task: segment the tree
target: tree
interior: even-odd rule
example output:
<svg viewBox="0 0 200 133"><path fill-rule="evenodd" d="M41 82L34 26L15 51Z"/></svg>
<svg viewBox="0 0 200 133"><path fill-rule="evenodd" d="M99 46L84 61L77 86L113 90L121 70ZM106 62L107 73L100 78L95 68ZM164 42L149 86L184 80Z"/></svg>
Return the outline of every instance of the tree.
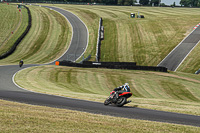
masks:
<svg viewBox="0 0 200 133"><path fill-rule="evenodd" d="M148 5L149 4L149 0L141 0L138 2L142 5Z"/></svg>
<svg viewBox="0 0 200 133"><path fill-rule="evenodd" d="M197 5L197 7L200 7L200 0L198 0Z"/></svg>
<svg viewBox="0 0 200 133"><path fill-rule="evenodd" d="M138 1L134 0L117 0L117 4L120 5L133 5Z"/></svg>
<svg viewBox="0 0 200 133"><path fill-rule="evenodd" d="M125 0L118 0L117 4L119 5L123 5L124 1Z"/></svg>
<svg viewBox="0 0 200 133"><path fill-rule="evenodd" d="M153 2L155 6L158 6L160 4L160 0L151 0L150 4L152 5Z"/></svg>
<svg viewBox="0 0 200 133"><path fill-rule="evenodd" d="M136 5L134 4L137 3L137 0L132 0L132 5Z"/></svg>
<svg viewBox="0 0 200 133"><path fill-rule="evenodd" d="M186 6L190 6L191 4L191 0L181 0L180 3L182 5Z"/></svg>
<svg viewBox="0 0 200 133"><path fill-rule="evenodd" d="M199 6L200 0L191 0L191 5L196 7Z"/></svg>
<svg viewBox="0 0 200 133"><path fill-rule="evenodd" d="M175 1L173 4L174 8L176 5Z"/></svg>

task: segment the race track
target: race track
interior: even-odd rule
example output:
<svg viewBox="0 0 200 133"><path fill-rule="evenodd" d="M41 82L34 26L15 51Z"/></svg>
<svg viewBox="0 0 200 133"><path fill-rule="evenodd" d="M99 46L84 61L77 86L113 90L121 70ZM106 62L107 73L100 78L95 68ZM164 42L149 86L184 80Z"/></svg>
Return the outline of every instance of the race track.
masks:
<svg viewBox="0 0 200 133"><path fill-rule="evenodd" d="M76 16L70 12L59 8L46 6L42 6L48 8L52 10L54 10L58 12L64 16L70 23L72 27L72 38L70 46L64 55L63 55L57 60L61 61L65 60L70 61L75 61L83 55L87 47L88 43L88 39L89 35L88 30L84 23Z"/></svg>
<svg viewBox="0 0 200 133"><path fill-rule="evenodd" d="M178 45L157 65L160 66L165 67L169 70L174 71L176 71L181 64L193 49L199 42L200 40L200 27L198 27L194 30L193 30L191 34L190 34Z"/></svg>
<svg viewBox="0 0 200 133"><path fill-rule="evenodd" d="M42 94L28 91L20 88L13 83L13 75L18 71L21 69L18 65L11 65L7 66L0 66L0 98L2 99L14 101L31 104L35 105L39 105L53 107L68 109L81 111L98 114L108 115L129 118L147 120L171 123L182 124L186 125L199 126L200 128L200 116L188 115L168 112L158 111L148 109L144 109L135 107L126 107L105 106L101 103L89 101L75 99L69 98L50 95ZM79 19L79 23L76 28L80 29L79 28L79 25L81 22L82 24L81 20L76 17L76 16L69 12L62 10L60 13L64 15L72 23L74 18L75 18L74 22L77 22ZM87 45L88 37L86 36L82 39L84 40L79 39L80 42L76 43L78 46L73 47L73 43L70 46L71 51L75 50L75 48L83 48L84 45L85 49ZM81 32L84 34L88 33L86 28L82 28L82 26L81 25L80 30L85 30ZM24 65L23 68L31 67L34 66L38 66L36 65ZM65 53L60 59L64 59L68 58ZM73 35L72 41L73 42L73 39L77 39L77 35ZM51 7L52 9L60 11L59 10L61 9ZM69 14L74 16L72 17L68 17ZM72 34L76 34L75 30ZM81 42L85 42L86 44L80 43ZM80 55L82 54L80 51Z"/></svg>

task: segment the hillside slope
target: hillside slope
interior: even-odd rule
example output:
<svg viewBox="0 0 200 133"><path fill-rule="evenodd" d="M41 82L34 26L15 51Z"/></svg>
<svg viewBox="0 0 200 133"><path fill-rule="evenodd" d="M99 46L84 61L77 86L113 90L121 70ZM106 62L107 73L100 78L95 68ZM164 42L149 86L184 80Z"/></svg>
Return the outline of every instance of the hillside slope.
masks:
<svg viewBox="0 0 200 133"><path fill-rule="evenodd" d="M1 19L0 26L0 55L4 54L6 52L13 46L15 42L22 34L25 30L28 24L28 16L27 9L24 8L23 7L19 13L19 9L16 8L16 5L11 5L13 4L7 5L5 2L4 4L0 3L0 21Z"/></svg>
<svg viewBox="0 0 200 133"><path fill-rule="evenodd" d="M99 69L75 68L68 67L48 66L42 66L38 67L34 67L26 69L17 73L15 80L17 84L26 89L34 91L39 92L70 97L94 101L103 102L109 95L110 91L117 87L122 85L126 82L130 83L131 90L133 93L132 101L134 101L128 105L137 106L143 108L147 108L159 110L170 111L199 115L200 115L200 92L199 88L200 84L200 76L195 75L191 74L177 73L163 73L155 72L123 70Z"/></svg>
<svg viewBox="0 0 200 133"><path fill-rule="evenodd" d="M186 37L200 21L198 15L200 12L197 8L176 8L156 7L114 6L100 6L62 5L55 5L62 8L73 12L79 16L86 24L89 28L95 26L93 25L98 25L97 19L101 17L103 18L103 24L105 32L105 37L102 42L101 49L101 61L137 62L138 65L157 66L168 54L168 53ZM200 56L199 58L198 50L194 50L191 54L186 60L183 67L177 71L193 73L197 70L200 64L199 62ZM130 18L130 13L140 14L145 16L145 19ZM93 36L93 34L90 34L90 43ZM87 18L92 15L92 20ZM92 51L92 56L95 56L93 52ZM198 49L199 45L195 48ZM95 24L93 20L95 20Z"/></svg>
<svg viewBox="0 0 200 133"><path fill-rule="evenodd" d="M5 59L1 60L0 59L0 64L14 64L18 63L22 58L26 64L31 64L40 63L38 64L47 63L55 60L59 57L66 51L70 43L71 39L71 29L70 25L64 17L58 13L49 9L33 6L28 6L31 12L32 18L32 26L28 34L27 35L19 45L14 53L10 56Z"/></svg>

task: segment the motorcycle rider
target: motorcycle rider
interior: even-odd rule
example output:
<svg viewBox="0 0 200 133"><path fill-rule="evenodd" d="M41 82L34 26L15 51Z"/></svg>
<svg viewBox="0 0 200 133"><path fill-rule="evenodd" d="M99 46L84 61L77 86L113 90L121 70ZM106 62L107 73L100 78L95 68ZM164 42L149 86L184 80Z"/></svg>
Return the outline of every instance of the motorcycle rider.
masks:
<svg viewBox="0 0 200 133"><path fill-rule="evenodd" d="M120 93L121 94L124 92L130 92L130 88L128 83L125 83L125 84L114 89L113 91L115 91L114 95L112 96L117 99L118 99Z"/></svg>
<svg viewBox="0 0 200 133"><path fill-rule="evenodd" d="M19 63L19 65L21 68L24 63L22 59L21 59Z"/></svg>

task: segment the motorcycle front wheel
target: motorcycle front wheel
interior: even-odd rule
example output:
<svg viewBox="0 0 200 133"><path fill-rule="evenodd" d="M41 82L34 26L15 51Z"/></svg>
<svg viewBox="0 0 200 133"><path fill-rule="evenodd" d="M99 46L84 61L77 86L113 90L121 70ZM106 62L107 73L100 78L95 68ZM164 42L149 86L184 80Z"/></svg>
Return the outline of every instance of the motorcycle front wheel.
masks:
<svg viewBox="0 0 200 133"><path fill-rule="evenodd" d="M19 65L21 68L23 64L21 63L19 63Z"/></svg>
<svg viewBox="0 0 200 133"><path fill-rule="evenodd" d="M109 96L104 102L104 105L109 105L111 103L110 98Z"/></svg>
<svg viewBox="0 0 200 133"><path fill-rule="evenodd" d="M126 102L126 97L119 97L119 98L116 103L116 104L118 107L122 107Z"/></svg>

